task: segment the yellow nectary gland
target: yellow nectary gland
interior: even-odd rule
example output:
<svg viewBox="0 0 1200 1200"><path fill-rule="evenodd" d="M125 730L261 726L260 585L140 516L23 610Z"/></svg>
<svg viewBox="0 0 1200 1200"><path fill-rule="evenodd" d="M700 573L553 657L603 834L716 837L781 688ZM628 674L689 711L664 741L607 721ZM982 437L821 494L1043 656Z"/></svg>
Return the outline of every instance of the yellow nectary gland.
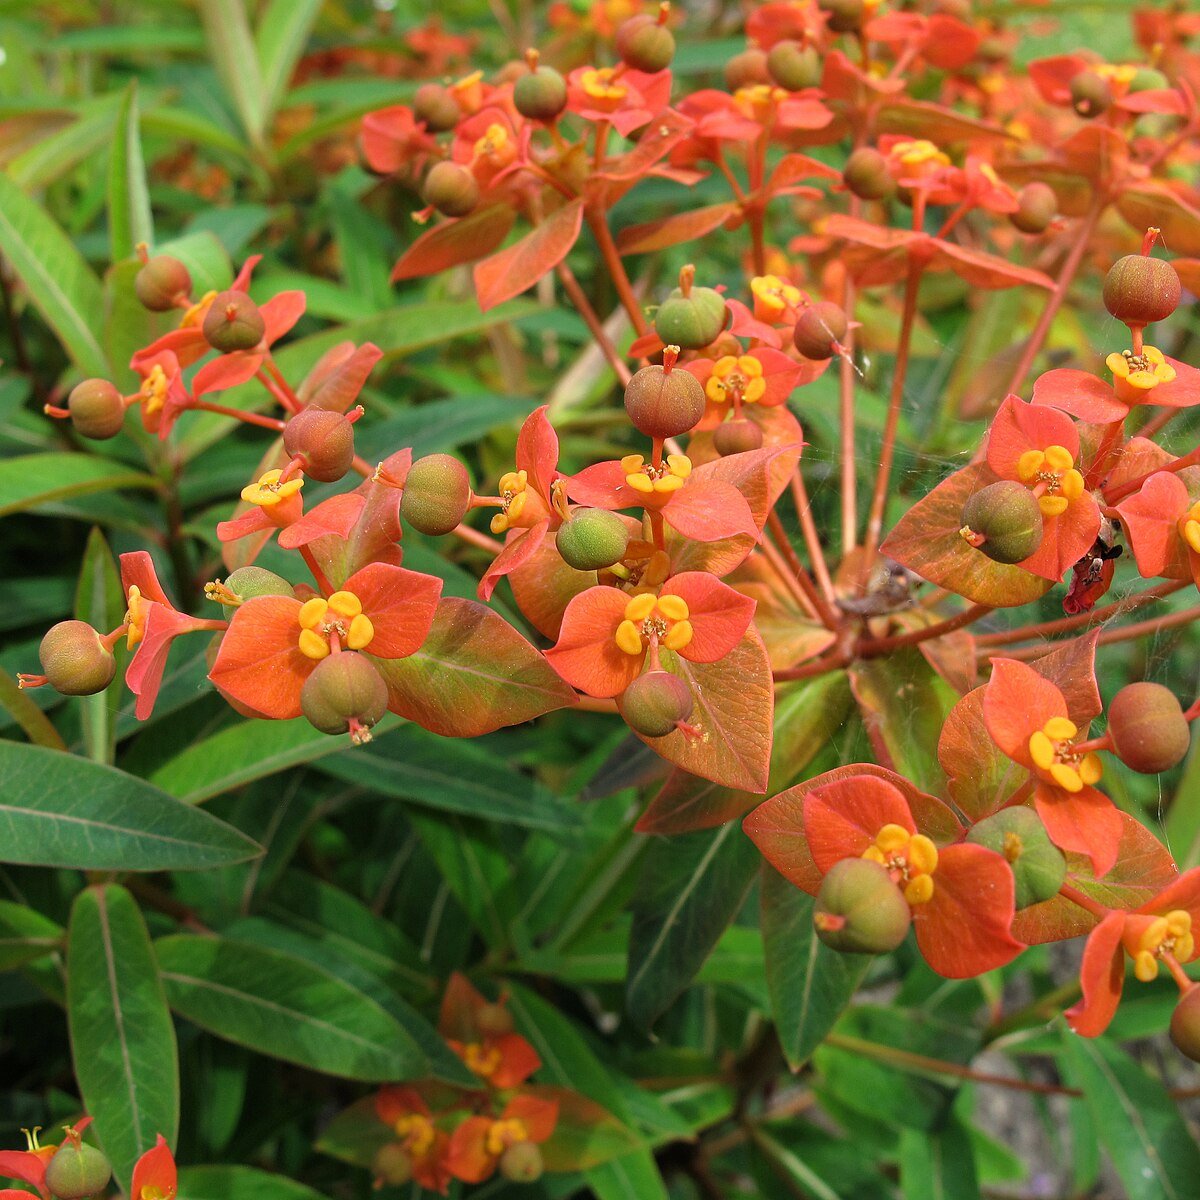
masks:
<svg viewBox="0 0 1200 1200"><path fill-rule="evenodd" d="M336 638L339 649L360 650L369 645L375 635L371 620L362 612L362 605L357 596L347 591L337 591L327 599L314 597L303 604L297 617L301 628L298 638L298 647L304 655L316 661L325 658L332 650L332 639Z"/></svg>
<svg viewBox="0 0 1200 1200"><path fill-rule="evenodd" d="M489 1155L499 1156L510 1146L530 1140L525 1122L517 1118L506 1118L492 1122L485 1140L485 1146Z"/></svg>
<svg viewBox="0 0 1200 1200"><path fill-rule="evenodd" d="M127 608L124 620L127 626L126 637L126 644L128 649L134 649L143 639L147 614L146 609L146 603L142 597L140 590L136 585L132 585L128 588L127 597Z"/></svg>
<svg viewBox="0 0 1200 1200"><path fill-rule="evenodd" d="M1196 553L1200 555L1200 502L1192 506L1179 523L1180 533L1189 548Z"/></svg>
<svg viewBox="0 0 1200 1200"><path fill-rule="evenodd" d="M1191 959L1195 951L1194 936L1191 931L1192 921L1190 914L1184 910L1172 910L1165 915L1155 918L1138 939L1138 947L1133 956L1136 977L1143 982L1149 982L1157 977L1160 960L1169 955L1178 962L1185 962Z"/></svg>
<svg viewBox="0 0 1200 1200"><path fill-rule="evenodd" d="M430 1118L420 1113L412 1113L401 1117L395 1122L394 1129L396 1134L403 1142L407 1150L415 1157L421 1157L434 1143L436 1136L434 1125Z"/></svg>
<svg viewBox="0 0 1200 1200"><path fill-rule="evenodd" d="M654 493L665 495L681 488L693 470L690 459L683 455L668 455L661 464L646 463L643 455L627 455L620 460L621 469L625 472L626 484L634 490L646 495Z"/></svg>
<svg viewBox="0 0 1200 1200"><path fill-rule="evenodd" d="M491 518L490 527L493 534L501 534L519 523L528 499L528 473L524 470L506 473L499 481L499 494L502 504L502 511Z"/></svg>
<svg viewBox="0 0 1200 1200"><path fill-rule="evenodd" d="M479 1043L469 1043L463 1048L462 1057L464 1064L474 1073L484 1078L489 1078L501 1067L503 1060L503 1055L499 1048L495 1046L486 1047Z"/></svg>
<svg viewBox="0 0 1200 1200"><path fill-rule="evenodd" d="M164 369L157 363L143 382L140 392L144 412L149 415L161 410L164 406L168 388L168 381Z"/></svg>
<svg viewBox="0 0 1200 1200"><path fill-rule="evenodd" d="M1078 727L1066 717L1051 717L1042 728L1031 735L1028 745L1030 755L1038 772L1051 782L1069 792L1077 793L1086 785L1090 786L1098 782L1102 774L1102 763L1094 752L1078 753L1073 740L1078 736Z"/></svg>
<svg viewBox="0 0 1200 1200"><path fill-rule="evenodd" d="M643 593L632 598L626 605L624 616L615 633L616 644L627 655L642 655L648 642L654 642L660 646L673 651L681 650L691 642L693 633L688 606L681 597L669 594L656 596L651 593Z"/></svg>
<svg viewBox="0 0 1200 1200"><path fill-rule="evenodd" d="M1162 383L1169 383L1175 379L1176 371L1165 360L1165 356L1156 347L1145 345L1139 355L1130 350L1108 354L1105 364L1114 376L1114 389L1119 400L1132 404L1143 401L1148 393Z"/></svg>
<svg viewBox="0 0 1200 1200"><path fill-rule="evenodd" d="M705 388L707 398L715 403L724 403L734 400L749 404L756 403L765 394L766 386L761 361L749 355L738 356L728 355L717 360Z"/></svg>
<svg viewBox="0 0 1200 1200"><path fill-rule="evenodd" d="M938 851L931 839L924 835L911 833L901 825L889 823L880 830L873 844L864 851L861 857L880 864L888 871L894 882L901 886L906 900L910 905L927 903L933 897L934 885L933 875L938 865Z"/></svg>
<svg viewBox="0 0 1200 1200"><path fill-rule="evenodd" d="M583 90L591 99L600 103L615 106L627 96L629 90L615 79L615 68L592 68L584 71L580 77L580 83Z"/></svg>
<svg viewBox="0 0 1200 1200"><path fill-rule="evenodd" d="M259 507L271 507L300 491L304 482L302 476L283 480L283 470L276 469L264 473L256 483L248 485L241 490L241 499Z"/></svg>
<svg viewBox="0 0 1200 1200"><path fill-rule="evenodd" d="M1067 449L1058 445L1052 445L1043 450L1032 449L1022 454L1017 465L1018 478L1034 491L1044 516L1058 516L1064 513L1071 502L1082 496L1085 486L1083 476L1074 466L1073 457Z"/></svg>

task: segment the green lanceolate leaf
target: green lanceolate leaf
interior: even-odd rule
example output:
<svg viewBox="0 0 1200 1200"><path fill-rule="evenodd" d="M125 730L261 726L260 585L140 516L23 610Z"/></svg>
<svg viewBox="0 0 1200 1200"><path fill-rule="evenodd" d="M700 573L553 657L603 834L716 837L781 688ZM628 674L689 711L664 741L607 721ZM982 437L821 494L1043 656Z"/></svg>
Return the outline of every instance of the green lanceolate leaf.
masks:
<svg viewBox="0 0 1200 1200"><path fill-rule="evenodd" d="M0 861L95 870L147 871L196 869L245 861L259 855L260 848L237 830L204 811L188 806L141 780L117 769L40 747L0 741L0 776L5 782L0 798Z"/></svg>
<svg viewBox="0 0 1200 1200"><path fill-rule="evenodd" d="M125 605L118 568L102 532L94 527L89 536L80 570L75 600L75 615L98 630L107 631L115 628L121 623ZM108 687L93 695L80 698L83 714L83 736L86 753L96 762L112 762L115 742L115 721L120 699L121 682L115 677Z"/></svg>
<svg viewBox="0 0 1200 1200"><path fill-rule="evenodd" d="M27 906L0 899L0 971L9 970L59 950L63 942L65 931L56 922Z"/></svg>
<svg viewBox="0 0 1200 1200"><path fill-rule="evenodd" d="M736 822L714 830L688 834L652 844L644 860L638 888L633 901L633 926L630 938L626 1008L633 1022L646 1029L663 1013L690 982L742 904L760 860L757 851Z"/></svg>
<svg viewBox="0 0 1200 1200"><path fill-rule="evenodd" d="M289 1177L246 1166L234 1165L230 1166L203 1166L182 1168L179 1173L179 1194L189 1200L324 1200L324 1195Z"/></svg>
<svg viewBox="0 0 1200 1200"><path fill-rule="evenodd" d="M764 863L762 882L762 926L766 972L772 1009L785 1059L793 1070L797 1070L807 1061L846 1007L871 962L870 956L842 954L822 944L812 925L813 898L788 882L770 866Z"/></svg>
<svg viewBox="0 0 1200 1200"><path fill-rule="evenodd" d="M321 0L271 0L260 19L255 39L262 84L261 102L264 118L269 120L277 107L307 40L321 7Z"/></svg>
<svg viewBox="0 0 1200 1200"><path fill-rule="evenodd" d="M176 935L159 940L155 946L170 1005L185 1018L218 1036L261 1053L335 1076L375 1082L419 1078L428 1072L427 1058L401 1026L377 1001L325 970L288 953L214 937Z"/></svg>
<svg viewBox="0 0 1200 1200"><path fill-rule="evenodd" d="M114 262L130 256L139 243L153 244L153 226L147 182L141 144L139 107L136 83L132 83L126 91L118 117L117 132L110 151L108 186L108 210L111 257Z"/></svg>
<svg viewBox="0 0 1200 1200"><path fill-rule="evenodd" d="M244 0L200 0L200 10L213 63L232 100L242 124L253 143L261 145L267 114L259 61L248 21Z"/></svg>
<svg viewBox="0 0 1200 1200"><path fill-rule="evenodd" d="M0 516L32 510L51 502L122 487L153 488L159 486L154 478L127 465L88 454L44 453L27 455L0 460ZM0 229L5 218L0 211Z"/></svg>
<svg viewBox="0 0 1200 1200"><path fill-rule="evenodd" d="M900 1144L901 1184L905 1200L979 1200L980 1193L973 1146L969 1133L957 1119L951 1118L943 1127L929 1134L909 1129L902 1132Z"/></svg>
<svg viewBox="0 0 1200 1200"><path fill-rule="evenodd" d="M159 1133L173 1145L179 1122L179 1072L174 1028L150 939L137 904L126 890L114 884L86 889L76 899L72 909L67 946L67 1010L75 1072L85 1110L94 1118L96 1134L119 1182L127 1191L136 1159L153 1146Z"/></svg>

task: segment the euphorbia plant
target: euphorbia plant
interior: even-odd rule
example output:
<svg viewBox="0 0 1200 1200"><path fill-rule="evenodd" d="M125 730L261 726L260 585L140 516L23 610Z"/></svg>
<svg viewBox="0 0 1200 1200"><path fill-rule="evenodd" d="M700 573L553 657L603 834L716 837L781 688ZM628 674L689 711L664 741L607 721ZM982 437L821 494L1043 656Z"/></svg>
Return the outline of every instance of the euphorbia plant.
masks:
<svg viewBox="0 0 1200 1200"><path fill-rule="evenodd" d="M1193 621L1193 607L1120 624L1118 617L1200 582L1200 450L1174 454L1171 422L1200 402L1200 371L1186 362L1181 306L1200 273L1181 249L1200 254L1200 198L1180 170L1195 163L1197 61L1184 15L1161 16L1138 63L1062 54L1016 71L1010 32L965 4L805 0L754 5L722 86L692 87L671 72L683 15L666 4L613 19L613 5L554 9L554 33L491 78L475 70L362 118L362 159L423 230L403 249L390 278L465 283L485 313L531 290L582 321L600 396L592 435L550 383L503 442L459 456L398 444L365 458L380 347L337 342L294 379L279 362L307 304L296 288L265 297L249 258L229 289L199 294L183 261L143 244L128 289L147 310L179 318L131 355L136 391L88 377L44 409L85 437L114 438L135 406L144 431L170 444L200 412L265 432L261 457L210 527L222 566L204 582L206 613L175 605L145 549L120 555L124 617L107 628L72 619L51 627L24 685L89 696L111 686L125 642L124 680L150 718L177 641L202 634L210 684L248 722L294 720L350 742L331 770L363 782L353 757L399 718L445 738L479 738L569 709L588 739L629 728L606 772L644 801L634 837L657 835L634 893L627 1015L642 1028L664 1017L738 913L761 863L767 992L787 1064L799 1070L819 1042L986 1083L968 1067L835 1030L874 954L892 956L949 980L980 980L993 1034L1060 1015L1082 1036L1100 1036L1115 1016L1126 973L1179 988L1170 1034L1185 1056L1198 1057L1194 862L1177 863L1160 835L1108 792L1111 774L1172 772L1186 756L1200 703L1147 678L1109 688L1108 647ZM614 1130L621 1094L528 1082L550 1065L505 1004L451 973L427 1074L391 1080L335 1120L322 1145L386 1185L536 1181L542 1170L586 1172L631 1152ZM945 295L1007 328L938 409L920 371ZM1025 1012L998 988L1028 948L1086 937L1078 979ZM468 966L538 976L560 948L549 930L509 940L492 910L479 917L498 944ZM1075 340L1062 367L1060 311L1105 309L1101 352ZM495 907L487 871L515 849L498 843L464 873ZM570 932L608 936L614 918L604 894ZM620 211L644 194L670 197L670 211L633 224ZM1154 585L1101 603L1133 571ZM953 437L969 386L978 424ZM738 1077L740 1116L762 1081ZM539 883L521 914L548 903ZM523 867L550 870L536 846Z"/></svg>

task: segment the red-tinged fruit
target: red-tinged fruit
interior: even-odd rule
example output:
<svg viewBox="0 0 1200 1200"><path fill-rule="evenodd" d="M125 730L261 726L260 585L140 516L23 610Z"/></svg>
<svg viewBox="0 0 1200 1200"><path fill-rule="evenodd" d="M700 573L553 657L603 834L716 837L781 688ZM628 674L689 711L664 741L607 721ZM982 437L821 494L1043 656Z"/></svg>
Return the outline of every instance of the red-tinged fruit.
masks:
<svg viewBox="0 0 1200 1200"><path fill-rule="evenodd" d="M416 118L425 124L430 131L435 133L444 132L454 128L463 114L450 91L439 83L426 83L417 89L413 101L413 111Z"/></svg>
<svg viewBox="0 0 1200 1200"><path fill-rule="evenodd" d="M622 712L630 727L647 737L664 737L690 718L694 707L693 695L685 681L672 673L662 670L650 670L636 678L625 691L621 703Z"/></svg>
<svg viewBox="0 0 1200 1200"><path fill-rule="evenodd" d="M433 454L417 460L407 473L400 510L402 518L416 530L430 536L440 536L449 533L461 523L471 501L471 487L466 469L460 461L448 454Z"/></svg>
<svg viewBox="0 0 1200 1200"><path fill-rule="evenodd" d="M813 925L818 937L826 945L841 952L875 954L891 952L903 942L911 925L911 910L900 890L881 864L866 858L848 858L835 864L825 876L816 897L813 914Z"/></svg>
<svg viewBox="0 0 1200 1200"><path fill-rule="evenodd" d="M866 14L866 0L818 0L817 7L826 15L828 28L835 33L848 33L858 31Z"/></svg>
<svg viewBox="0 0 1200 1200"><path fill-rule="evenodd" d="M595 508L580 508L573 511L570 519L562 524L556 534L556 545L561 556L569 566L582 571L598 570L612 566L624 557L629 543L629 530L625 521L614 512Z"/></svg>
<svg viewBox="0 0 1200 1200"><path fill-rule="evenodd" d="M716 428L713 434L713 446L722 457L760 449L763 442L762 428L755 422L744 418L728 420Z"/></svg>
<svg viewBox="0 0 1200 1200"><path fill-rule="evenodd" d="M1095 71L1085 70L1080 72L1070 81L1069 88L1072 109L1080 116L1089 119L1102 115L1111 106L1113 99L1112 91L1107 80Z"/></svg>
<svg viewBox="0 0 1200 1200"><path fill-rule="evenodd" d="M477 1009L474 1015L477 1032L483 1036L496 1038L505 1036L514 1032L515 1023L511 1013L504 1003L485 1001Z"/></svg>
<svg viewBox="0 0 1200 1200"><path fill-rule="evenodd" d="M636 70L651 74L664 70L669 66L675 55L675 39L658 15L640 14L623 22L616 30L615 44L618 55L626 65Z"/></svg>
<svg viewBox="0 0 1200 1200"><path fill-rule="evenodd" d="M1200 985L1194 985L1184 993L1172 1014L1169 1027L1171 1040L1180 1052L1192 1061L1200 1062Z"/></svg>
<svg viewBox="0 0 1200 1200"><path fill-rule="evenodd" d="M1111 266L1104 280L1103 299L1109 313L1132 327L1140 327L1163 320L1172 315L1180 303L1182 287L1179 275L1170 262L1142 254L1131 254L1123 257Z"/></svg>
<svg viewBox="0 0 1200 1200"><path fill-rule="evenodd" d="M531 120L550 121L557 117L565 108L568 100L568 89L564 77L553 68L540 65L519 76L514 83L513 104L520 114Z"/></svg>
<svg viewBox="0 0 1200 1200"><path fill-rule="evenodd" d="M1003 480L989 485L972 495L963 506L961 536L972 546L996 563L1011 564L1022 562L1037 550L1043 535L1043 515L1037 499L1029 488L1014 481Z"/></svg>
<svg viewBox="0 0 1200 1200"><path fill-rule="evenodd" d="M413 1174L412 1158L401 1143L389 1143L384 1145L376 1152L372 1164L373 1176L383 1185L399 1187L409 1182Z"/></svg>
<svg viewBox="0 0 1200 1200"><path fill-rule="evenodd" d="M662 439L679 436L691 430L703 417L706 405L704 389L694 375L684 370L655 364L643 368L634 374L625 390L624 404L631 421L638 430L649 437Z"/></svg>
<svg viewBox="0 0 1200 1200"><path fill-rule="evenodd" d="M744 87L770 83L771 78L768 66L768 54L758 48L751 48L730 58L724 67L724 78L729 91L736 91Z"/></svg>
<svg viewBox="0 0 1200 1200"><path fill-rule="evenodd" d="M783 40L772 46L767 56L767 67L773 81L788 91L795 92L818 86L821 80L823 69L822 59L815 47L807 46L793 40Z"/></svg>
<svg viewBox="0 0 1200 1200"><path fill-rule="evenodd" d="M848 330L848 322L844 310L832 302L823 301L805 308L797 319L793 333L793 339L796 349L806 358L816 361L823 361L832 358Z"/></svg>
<svg viewBox="0 0 1200 1200"><path fill-rule="evenodd" d="M1015 905L1019 910L1055 896L1066 877L1066 858L1051 841L1043 823L1031 808L1017 806L1004 809L974 825L968 835L968 840L998 853L1008 862L1013 872L1015 887Z"/></svg>
<svg viewBox="0 0 1200 1200"><path fill-rule="evenodd" d="M39 647L39 656L43 671L51 687L65 695L91 695L103 690L113 679L116 669L115 657L94 628L84 621L68 620L52 626L43 637Z"/></svg>
<svg viewBox="0 0 1200 1200"><path fill-rule="evenodd" d="M300 700L303 715L321 732L334 735L350 732L356 742L369 740L368 730L380 721L386 711L388 699L387 686L377 670L367 658L353 651L341 651L321 660L305 681L301 691Z"/></svg>
<svg viewBox="0 0 1200 1200"><path fill-rule="evenodd" d="M213 348L223 353L251 350L260 344L266 331L265 320L258 307L244 291L228 290L217 295L212 301L204 318L202 329L204 337Z"/></svg>
<svg viewBox="0 0 1200 1200"><path fill-rule="evenodd" d="M426 203L442 214L451 217L462 217L473 211L477 205L480 197L480 188L475 176L466 166L450 161L442 161L434 165L427 174L422 189L422 196Z"/></svg>
<svg viewBox="0 0 1200 1200"><path fill-rule="evenodd" d="M509 1146L500 1157L498 1169L500 1174L506 1179L513 1182L528 1183L536 1182L543 1174L544 1164L542 1153L536 1144L526 1141Z"/></svg>
<svg viewBox="0 0 1200 1200"><path fill-rule="evenodd" d="M298 413L288 421L283 434L285 451L293 458L302 457L306 475L318 481L333 482L342 478L350 469L354 456L354 440L353 423L343 414L327 410L313 409Z"/></svg>
<svg viewBox="0 0 1200 1200"><path fill-rule="evenodd" d="M843 181L847 189L854 195L865 200L881 200L890 197L896 190L896 182L888 164L888 160L879 150L865 145L853 151L847 159L843 172Z"/></svg>
<svg viewBox="0 0 1200 1200"><path fill-rule="evenodd" d="M46 1167L45 1185L57 1200L85 1200L103 1190L111 1179L112 1171L109 1161L99 1149L79 1140L77 1133L73 1138L69 1137L60 1147Z"/></svg>
<svg viewBox="0 0 1200 1200"><path fill-rule="evenodd" d="M135 294L144 307L153 312L165 312L177 307L188 300L193 285L188 269L180 260L169 255L157 255L149 259L138 272L134 281Z"/></svg>
<svg viewBox="0 0 1200 1200"><path fill-rule="evenodd" d="M1046 230L1057 214L1058 204L1056 194L1049 185L1041 181L1033 181L1021 189L1017 196L1018 208L1009 215L1010 221L1019 231L1029 234L1040 234Z"/></svg>
<svg viewBox="0 0 1200 1200"><path fill-rule="evenodd" d="M122 430L126 409L123 397L114 384L98 377L83 381L70 391L67 406L73 427L83 436L99 440L111 438Z"/></svg>
<svg viewBox="0 0 1200 1200"><path fill-rule="evenodd" d="M678 288L674 289L655 315L655 329L664 344L677 346L683 349L698 349L710 345L725 329L729 316L725 298L714 289L705 287L691 287L688 291Z"/></svg>
<svg viewBox="0 0 1200 1200"><path fill-rule="evenodd" d="M1168 688L1156 683L1144 681L1128 685L1117 693L1108 709L1108 733L1117 755L1123 763L1139 773L1154 774L1170 769L1183 759L1190 746L1190 727L1177 698Z"/></svg>

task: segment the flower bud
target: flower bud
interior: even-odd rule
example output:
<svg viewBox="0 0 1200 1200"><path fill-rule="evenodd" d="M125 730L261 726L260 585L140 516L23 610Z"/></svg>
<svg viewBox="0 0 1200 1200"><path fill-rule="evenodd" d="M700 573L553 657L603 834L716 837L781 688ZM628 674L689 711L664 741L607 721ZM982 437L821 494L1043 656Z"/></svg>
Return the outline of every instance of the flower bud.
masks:
<svg viewBox="0 0 1200 1200"><path fill-rule="evenodd" d="M358 735L359 727L367 729L377 724L387 710L388 692L385 682L369 659L356 651L340 651L320 660L301 688L301 706L304 715L315 728L326 734L356 733L356 740L367 741L368 737Z"/></svg>
<svg viewBox="0 0 1200 1200"><path fill-rule="evenodd" d="M486 1037L499 1037L514 1032L515 1025L512 1015L504 1004L489 1002L481 1005L476 1014L476 1025L480 1034Z"/></svg>
<svg viewBox="0 0 1200 1200"><path fill-rule="evenodd" d="M45 1185L57 1200L86 1200L106 1187L112 1175L111 1165L103 1153L91 1145L69 1138L59 1148L45 1168Z"/></svg>
<svg viewBox="0 0 1200 1200"><path fill-rule="evenodd" d="M1105 278L1102 297L1109 313L1129 326L1138 327L1166 319L1175 311L1180 302L1182 291L1181 281L1173 265L1169 262L1142 254L1131 254L1123 257L1111 266Z"/></svg>
<svg viewBox="0 0 1200 1200"><path fill-rule="evenodd" d="M389 1143L384 1145L376 1152L372 1164L373 1173L376 1179L385 1185L397 1187L402 1186L411 1180L413 1169L411 1157L401 1143Z"/></svg>
<svg viewBox="0 0 1200 1200"><path fill-rule="evenodd" d="M119 391L110 381L93 377L78 384L69 395L67 405L73 427L83 436L95 439L105 439L113 437L122 429L126 410L124 400Z"/></svg>
<svg viewBox="0 0 1200 1200"><path fill-rule="evenodd" d="M763 443L763 435L761 427L755 422L744 418L735 418L726 421L715 429L713 436L713 446L721 456L725 456L760 449Z"/></svg>
<svg viewBox="0 0 1200 1200"><path fill-rule="evenodd" d="M294 588L287 580L273 572L257 565L248 565L236 569L224 580L224 587L243 601L266 595L295 596Z"/></svg>
<svg viewBox="0 0 1200 1200"><path fill-rule="evenodd" d="M1169 89L1171 85L1169 79L1161 70L1146 66L1140 66L1128 86L1128 94L1134 94L1145 91Z"/></svg>
<svg viewBox="0 0 1200 1200"><path fill-rule="evenodd" d="M834 33L847 33L857 31L861 26L865 13L865 0L818 0L817 7L826 15L828 28Z"/></svg>
<svg viewBox="0 0 1200 1200"><path fill-rule="evenodd" d="M530 1183L537 1181L543 1173L544 1167L543 1157L538 1146L530 1141L516 1143L506 1148L499 1161L499 1172L508 1181Z"/></svg>
<svg viewBox="0 0 1200 1200"><path fill-rule="evenodd" d="M1069 87L1072 107L1079 116L1090 119L1102 114L1110 107L1113 98L1110 86L1105 78L1093 70L1085 70L1080 72L1070 80Z"/></svg>
<svg viewBox="0 0 1200 1200"><path fill-rule="evenodd" d="M1057 196L1049 185L1041 181L1034 181L1022 188L1017 197L1018 209L1010 214L1010 221L1019 231L1030 234L1039 234L1045 231L1058 212Z"/></svg>
<svg viewBox="0 0 1200 1200"><path fill-rule="evenodd" d="M303 457L305 474L318 481L333 482L343 477L351 467L354 455L354 438L353 423L343 414L328 410L310 409L296 414L286 424L283 434L284 446L290 457Z"/></svg>
<svg viewBox="0 0 1200 1200"><path fill-rule="evenodd" d="M39 659L50 686L63 695L92 695L106 688L115 675L116 663L112 652L101 640L100 636L92 626L80 620L67 620L52 626L43 637L39 647Z"/></svg>
<svg viewBox="0 0 1200 1200"><path fill-rule="evenodd" d="M848 158L843 173L843 181L847 189L854 195L865 200L881 200L890 197L896 190L895 180L889 169L886 157L874 147L864 146L853 151Z"/></svg>
<svg viewBox="0 0 1200 1200"><path fill-rule="evenodd" d="M1175 766L1187 754L1190 744L1190 726L1175 695L1163 685L1144 681L1125 686L1116 695L1108 708L1108 734L1118 758L1134 771L1146 774L1155 774Z"/></svg>
<svg viewBox="0 0 1200 1200"><path fill-rule="evenodd" d="M679 724L688 720L694 708L694 698L686 682L668 671L657 669L644 672L627 687L620 700L620 711L631 728L647 737L663 737L675 730Z"/></svg>
<svg viewBox="0 0 1200 1200"><path fill-rule="evenodd" d="M838 346L848 333L848 322L845 312L837 305L831 302L823 301L807 307L801 311L794 328L793 339L796 349L806 358L821 361L831 358L837 351Z"/></svg>
<svg viewBox="0 0 1200 1200"><path fill-rule="evenodd" d="M813 922L817 935L824 944L842 952L875 954L890 952L902 943L911 924L911 911L901 892L884 867L868 859L842 859L825 876L818 891L814 907Z"/></svg>
<svg viewBox="0 0 1200 1200"><path fill-rule="evenodd" d="M599 570L614 565L625 556L629 539L629 530L624 520L614 512L592 508L573 509L570 519L562 524L556 534L556 545L561 556L569 566L582 571Z"/></svg>
<svg viewBox="0 0 1200 1200"><path fill-rule="evenodd" d="M513 104L520 114L531 120L550 121L557 117L564 109L568 98L567 85L561 74L553 68L539 65L534 69L523 73L514 83Z"/></svg>
<svg viewBox="0 0 1200 1200"><path fill-rule="evenodd" d="M1003 809L973 826L968 835L969 841L990 849L1003 856L1013 870L1016 908L1021 909L1049 899L1056 895L1065 878L1066 864L1063 854L1053 845L1040 818L1031 808L1018 806Z"/></svg>
<svg viewBox="0 0 1200 1200"><path fill-rule="evenodd" d="M149 259L139 270L134 281L135 294L144 307L153 312L165 312L177 307L190 296L192 281L187 267L179 260L169 255L157 255Z"/></svg>
<svg viewBox="0 0 1200 1200"><path fill-rule="evenodd" d="M663 439L680 435L692 429L703 416L706 402L704 390L694 375L684 369L671 369L658 365L651 365L641 369L634 374L625 390L624 402L627 413L636 428L649 437Z"/></svg>
<svg viewBox="0 0 1200 1200"><path fill-rule="evenodd" d="M675 54L675 40L672 34L656 15L640 14L625 20L616 30L615 43L617 54L626 65L640 71L652 74L663 70L669 66Z"/></svg>
<svg viewBox="0 0 1200 1200"><path fill-rule="evenodd" d="M461 523L471 500L471 489L466 469L460 461L448 454L434 454L419 459L412 464L405 481L400 509L403 519L415 529L427 535L438 536L449 533Z"/></svg>
<svg viewBox="0 0 1200 1200"><path fill-rule="evenodd" d="M984 488L969 497L962 510L962 537L993 561L1004 564L1015 564L1023 561L1035 552L1041 543L1043 534L1043 517L1037 498L1030 489L1014 481L999 481Z"/></svg>
<svg viewBox="0 0 1200 1200"><path fill-rule="evenodd" d="M440 84L432 82L421 85L416 91L413 101L413 109L415 118L424 123L429 130L436 133L448 131L456 126L461 115L461 111L453 96L447 88Z"/></svg>
<svg viewBox="0 0 1200 1200"><path fill-rule="evenodd" d="M795 92L818 86L822 78L823 64L821 57L815 48L793 40L782 40L773 46L767 54L767 65L770 76L778 85L791 92Z"/></svg>
<svg viewBox="0 0 1200 1200"><path fill-rule="evenodd" d="M1171 1040L1182 1054L1193 1061L1200 1062L1200 985L1193 984L1181 997L1172 1015L1169 1028Z"/></svg>
<svg viewBox="0 0 1200 1200"><path fill-rule="evenodd" d="M674 345L684 349L695 349L708 346L721 334L728 322L728 310L724 297L714 289L705 287L692 287L686 295L682 289L676 288L659 308L655 317L655 330L666 345Z"/></svg>
<svg viewBox="0 0 1200 1200"><path fill-rule="evenodd" d="M765 51L755 48L750 48L729 59L725 64L724 73L725 82L731 92L744 87L770 83L771 79L768 67L768 57Z"/></svg>
<svg viewBox="0 0 1200 1200"><path fill-rule="evenodd" d="M259 309L246 293L235 290L228 290L217 295L212 301L204 318L202 329L205 338L213 348L223 353L251 350L260 344L265 333L265 322Z"/></svg>
<svg viewBox="0 0 1200 1200"><path fill-rule="evenodd" d="M451 217L461 217L471 212L477 205L480 194L478 182L472 172L461 164L449 161L442 161L435 164L429 171L423 184L422 195L425 202L442 214Z"/></svg>

